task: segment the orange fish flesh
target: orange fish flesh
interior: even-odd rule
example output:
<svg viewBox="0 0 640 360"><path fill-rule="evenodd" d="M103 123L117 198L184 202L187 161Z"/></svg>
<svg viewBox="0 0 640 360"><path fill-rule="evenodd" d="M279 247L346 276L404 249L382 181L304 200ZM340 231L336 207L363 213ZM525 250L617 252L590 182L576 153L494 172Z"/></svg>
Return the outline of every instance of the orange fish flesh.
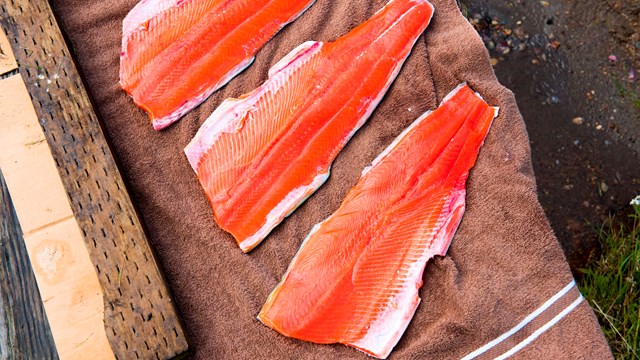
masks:
<svg viewBox="0 0 640 360"><path fill-rule="evenodd" d="M432 5L426 0L392 0L368 20L334 42L306 42L291 52L270 69L268 80L257 89L236 99L226 99L205 122L189 145L185 148L185 152L212 206L215 219L221 228L231 233L243 251L248 252L261 242L273 228L292 212L328 178L331 163L352 136L370 116L395 78L418 37L428 25L433 13Z"/></svg>
<svg viewBox="0 0 640 360"><path fill-rule="evenodd" d="M198 105L214 92L251 64L257 51L284 26L302 14L316 0L143 0L132 9L123 21L123 36L120 69L120 85L133 99L135 103L149 113L153 126L157 130L165 128Z"/></svg>
<svg viewBox="0 0 640 360"><path fill-rule="evenodd" d="M444 256L465 210L465 183L498 109L489 106L464 83L452 92L436 110L420 117L363 171L363 175L350 191L337 211L323 222L314 226L291 263L282 280L269 296L258 317L266 325L287 336L317 343L342 343L359 349L377 358L386 358L401 337L414 314L420 301L418 294L427 261L435 255Z"/></svg>

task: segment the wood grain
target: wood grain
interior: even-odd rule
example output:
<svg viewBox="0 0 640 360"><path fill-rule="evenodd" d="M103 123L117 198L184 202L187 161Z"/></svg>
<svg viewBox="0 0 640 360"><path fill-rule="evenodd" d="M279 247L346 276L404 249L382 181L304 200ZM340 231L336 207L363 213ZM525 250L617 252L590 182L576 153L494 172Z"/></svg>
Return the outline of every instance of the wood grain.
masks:
<svg viewBox="0 0 640 360"><path fill-rule="evenodd" d="M175 307L138 216L129 196L93 107L47 1L43 0L9 0L0 5L0 22L8 36L25 83L60 175L69 202L87 248L104 296L104 328L115 357L119 359L168 359L187 354L188 344ZM38 230L36 218L30 228Z"/></svg>
<svg viewBox="0 0 640 360"><path fill-rule="evenodd" d="M31 266L16 214L13 208L3 175L0 171L0 359L58 359L56 350L33 272Z"/></svg>
<svg viewBox="0 0 640 360"><path fill-rule="evenodd" d="M0 34L0 76L13 72L17 69L17 64L12 50L6 34Z"/></svg>
<svg viewBox="0 0 640 360"><path fill-rule="evenodd" d="M0 160L0 164L22 232L24 241L48 319L58 354L62 359L84 359L86 353L96 354L96 359L112 360L114 356L105 332L103 295L77 222L73 215L66 193L23 80L18 74L0 80Z"/></svg>

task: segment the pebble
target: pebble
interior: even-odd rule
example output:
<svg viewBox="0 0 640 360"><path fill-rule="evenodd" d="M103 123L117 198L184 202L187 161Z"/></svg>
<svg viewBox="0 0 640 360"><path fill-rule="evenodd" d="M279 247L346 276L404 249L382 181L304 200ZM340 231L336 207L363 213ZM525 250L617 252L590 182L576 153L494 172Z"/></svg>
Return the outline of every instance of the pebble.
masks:
<svg viewBox="0 0 640 360"><path fill-rule="evenodd" d="M572 119L572 122L577 125L582 125L584 122L584 118L582 117L576 117Z"/></svg>
<svg viewBox="0 0 640 360"><path fill-rule="evenodd" d="M603 193L607 192L609 188L609 187L603 180L600 184L600 188Z"/></svg>
<svg viewBox="0 0 640 360"><path fill-rule="evenodd" d="M603 126L599 124L596 126L597 131L598 130L602 130L603 128Z"/></svg>
<svg viewBox="0 0 640 360"><path fill-rule="evenodd" d="M491 62L492 66L496 66L499 62L499 60L495 58L491 58Z"/></svg>
<svg viewBox="0 0 640 360"><path fill-rule="evenodd" d="M560 99L556 96L555 95L550 97L550 102L553 104L558 104L560 101Z"/></svg>
<svg viewBox="0 0 640 360"><path fill-rule="evenodd" d="M612 54L608 56L608 60L612 62L616 62L617 60L617 56Z"/></svg>
<svg viewBox="0 0 640 360"><path fill-rule="evenodd" d="M546 7L547 7L551 4L547 1L540 1L541 6Z"/></svg>
<svg viewBox="0 0 640 360"><path fill-rule="evenodd" d="M516 27L516 28L513 32L513 33L517 38L521 40L525 38L528 38L529 34L525 34L524 29L521 27Z"/></svg>

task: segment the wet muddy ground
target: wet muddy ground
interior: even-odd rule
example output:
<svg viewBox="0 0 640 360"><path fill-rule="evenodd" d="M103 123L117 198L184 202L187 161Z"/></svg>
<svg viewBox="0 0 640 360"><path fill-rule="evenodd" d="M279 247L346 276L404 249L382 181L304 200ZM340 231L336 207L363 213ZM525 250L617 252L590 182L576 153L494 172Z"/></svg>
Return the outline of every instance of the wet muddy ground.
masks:
<svg viewBox="0 0 640 360"><path fill-rule="evenodd" d="M640 191L640 0L569 1L495 0L462 0L461 7L484 41L490 53L498 79L514 92L529 133L540 201L574 271L585 266L590 256L598 255L599 248L595 231L613 215L622 216L629 203Z"/></svg>

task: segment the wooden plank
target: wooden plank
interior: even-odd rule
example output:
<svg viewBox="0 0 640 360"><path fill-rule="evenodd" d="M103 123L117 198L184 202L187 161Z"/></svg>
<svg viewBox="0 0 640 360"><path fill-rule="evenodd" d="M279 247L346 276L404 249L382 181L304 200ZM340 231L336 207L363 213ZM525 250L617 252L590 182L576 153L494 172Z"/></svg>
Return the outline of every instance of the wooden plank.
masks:
<svg viewBox="0 0 640 360"><path fill-rule="evenodd" d="M58 353L62 359L83 359L87 353L95 354L94 358L108 360L115 359L105 331L103 294L77 222L73 214L53 158L22 78L17 74L0 81L0 163L18 218L47 315Z"/></svg>
<svg viewBox="0 0 640 360"><path fill-rule="evenodd" d="M10 45L8 39L5 34L0 34L0 76L8 73L13 71L17 69L17 64Z"/></svg>
<svg viewBox="0 0 640 360"><path fill-rule="evenodd" d="M3 175L0 171L0 359L58 359L57 353L31 266L16 214L13 208Z"/></svg>
<svg viewBox="0 0 640 360"><path fill-rule="evenodd" d="M31 231L26 239L36 242L56 238L56 232L69 234L74 227L65 223L68 219L75 219L102 291L105 333L115 358L122 359L167 359L185 355L188 349L187 339L170 294L151 249L142 225L129 196L89 98L47 0L9 0L0 5L0 23L7 34L32 101L34 109L60 176L72 211L72 217L54 221L54 227L38 217L28 220L23 231ZM44 251L44 257L55 258L62 247L55 245ZM63 213L64 209L55 207L51 210ZM53 330L53 318L47 310ZM57 337L54 329L54 338L59 349ZM93 335L86 334L89 342Z"/></svg>

